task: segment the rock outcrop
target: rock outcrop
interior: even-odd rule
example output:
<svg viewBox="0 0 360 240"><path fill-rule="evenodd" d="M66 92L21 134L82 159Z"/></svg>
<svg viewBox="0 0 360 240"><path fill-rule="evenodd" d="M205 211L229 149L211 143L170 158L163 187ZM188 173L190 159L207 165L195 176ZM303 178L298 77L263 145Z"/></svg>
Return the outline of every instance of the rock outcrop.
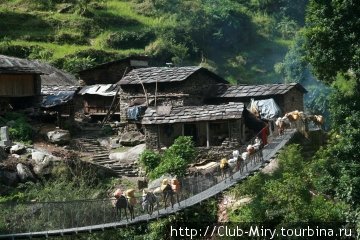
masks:
<svg viewBox="0 0 360 240"><path fill-rule="evenodd" d="M71 139L70 133L68 130L58 129L60 130L51 131L47 133L47 137L50 142L53 143L61 145L69 143Z"/></svg>
<svg viewBox="0 0 360 240"><path fill-rule="evenodd" d="M140 144L145 143L145 136L141 133L137 131L131 131L123 133L119 141L121 145L126 146L135 146Z"/></svg>

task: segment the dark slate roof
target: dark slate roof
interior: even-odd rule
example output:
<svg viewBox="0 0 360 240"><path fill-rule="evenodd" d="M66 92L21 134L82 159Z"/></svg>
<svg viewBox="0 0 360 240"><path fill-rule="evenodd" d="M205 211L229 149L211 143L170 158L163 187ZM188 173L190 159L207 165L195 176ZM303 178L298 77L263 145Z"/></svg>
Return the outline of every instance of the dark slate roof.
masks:
<svg viewBox="0 0 360 240"><path fill-rule="evenodd" d="M60 91L76 91L80 86L79 82L74 75L73 75L69 73L52 66L52 65L35 60L36 61L32 61L33 63L36 67L38 69L46 75L40 75L41 81L41 92L46 95L56 93Z"/></svg>
<svg viewBox="0 0 360 240"><path fill-rule="evenodd" d="M79 86L79 82L77 78L73 75L69 73L59 69L49 64L41 62L37 60L31 62L36 66L37 70L38 69L46 75L41 76L41 81L42 85L53 86Z"/></svg>
<svg viewBox="0 0 360 240"><path fill-rule="evenodd" d="M78 72L79 74L94 70L103 68L111 65L120 63L127 62L131 60L149 61L149 57L147 56L130 56L125 58L124 58L112 61L111 61L96 65L96 66L85 69Z"/></svg>
<svg viewBox="0 0 360 240"><path fill-rule="evenodd" d="M42 74L41 70L37 68L35 64L31 61L24 59L2 55L0 55L0 73L15 74L27 73L34 74Z"/></svg>
<svg viewBox="0 0 360 240"><path fill-rule="evenodd" d="M228 83L223 79L217 75L204 68L197 66L188 66L186 67L152 67L135 69L126 74L124 78L123 78L117 83L121 85L136 84L141 84L139 79L145 84L159 82L176 82L183 81L190 77L193 74L200 71L203 71L212 76L220 82L218 83Z"/></svg>
<svg viewBox="0 0 360 240"><path fill-rule="evenodd" d="M157 112L155 108L148 108L145 113L143 117L142 124L148 125L155 124L169 124L183 122L188 122L209 121L218 120L239 119L242 117L242 113L244 109L244 103L228 103L230 104L216 105L190 106L173 107L166 112L166 111Z"/></svg>
<svg viewBox="0 0 360 240"><path fill-rule="evenodd" d="M298 88L301 92L306 93L307 91L303 86L297 83L291 83L289 84L275 84L253 85L220 85L220 84L216 86L217 90L216 97L229 98L236 98L249 97L264 96L281 95L285 93L294 88Z"/></svg>

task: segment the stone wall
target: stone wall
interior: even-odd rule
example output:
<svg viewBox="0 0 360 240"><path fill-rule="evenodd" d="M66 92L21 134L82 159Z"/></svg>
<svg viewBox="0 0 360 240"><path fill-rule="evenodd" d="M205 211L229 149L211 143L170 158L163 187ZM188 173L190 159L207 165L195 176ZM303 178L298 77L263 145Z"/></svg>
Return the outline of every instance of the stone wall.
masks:
<svg viewBox="0 0 360 240"><path fill-rule="evenodd" d="M289 91L283 96L283 104L282 108L284 115L286 112L290 112L296 110L302 111L304 110L304 106L303 93L294 88Z"/></svg>
<svg viewBox="0 0 360 240"><path fill-rule="evenodd" d="M164 124L160 125L158 130L158 125L145 125L145 131L146 145L147 149L156 149L164 147L169 147L174 141L177 137L182 136L182 127L183 123L176 123L174 124ZM222 147L227 146L233 147L239 145L243 142L244 138L243 134L245 131L245 127L243 124L242 120L237 120L229 122L229 126L230 134L226 133L227 137L223 141L221 145ZM197 134L198 138L195 140L197 146L206 146L206 122L195 122L197 130ZM210 147L212 148L214 145L212 140L212 134L210 130ZM158 139L158 132L161 135Z"/></svg>
<svg viewBox="0 0 360 240"><path fill-rule="evenodd" d="M157 125L146 125L145 128L145 139L146 149L158 149L158 139L157 134L158 130Z"/></svg>
<svg viewBox="0 0 360 240"><path fill-rule="evenodd" d="M205 97L208 97L209 91L209 86L217 83L216 79L202 72L197 72L187 79L187 80L179 82L163 83L158 83L157 96L156 101L158 106L180 106L203 105ZM142 86L140 85L122 85L120 92L120 113L122 122L126 122L126 111L132 101L139 99L144 99L145 95ZM145 88L147 92L149 101L153 100L151 106L154 106L156 83L146 84Z"/></svg>
<svg viewBox="0 0 360 240"><path fill-rule="evenodd" d="M128 72L132 70L128 62L117 62L119 63L115 63L108 65L103 66L98 68L85 71L79 73L80 77L87 84L85 85L104 84L114 84L118 82L123 77L125 70Z"/></svg>

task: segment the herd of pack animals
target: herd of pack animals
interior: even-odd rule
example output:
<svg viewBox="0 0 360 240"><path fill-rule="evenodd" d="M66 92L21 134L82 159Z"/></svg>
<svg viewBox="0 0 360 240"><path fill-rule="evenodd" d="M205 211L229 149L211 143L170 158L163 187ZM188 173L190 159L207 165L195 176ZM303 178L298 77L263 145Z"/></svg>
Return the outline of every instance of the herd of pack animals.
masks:
<svg viewBox="0 0 360 240"><path fill-rule="evenodd" d="M275 120L275 125L277 126L279 135L283 135L285 129L289 127L296 128L299 130L307 137L308 135L307 130L308 132L308 124L309 122L313 122L319 129L323 129L323 127L325 120L323 116L321 115L308 115L301 111L296 110L291 112L287 113L282 117L277 118L276 122Z"/></svg>
<svg viewBox="0 0 360 240"><path fill-rule="evenodd" d="M224 158L220 160L220 163L216 162L212 163L211 171L201 169L193 168L190 172L198 174L209 175L214 175L215 171L220 170L221 175L221 179L226 181L226 177L232 178L234 171L243 172L244 168L247 168L247 162L259 162L263 160L262 152L263 144L260 138L256 137L253 144L248 145L245 151L240 154L239 150L233 150L232 157L228 160ZM162 194L162 200L166 209L169 201L173 209L176 196L176 202L180 205L179 197L181 189L180 183L177 178L174 178L169 181L168 179L162 179L161 186L153 190L145 189L142 190L142 198L141 202L142 210L150 215L154 212L155 206L159 214L160 204L160 200L157 194ZM289 127L298 129L304 133L305 137L307 137L307 126L310 120L321 130L324 123L324 117L321 115L308 115L301 111L296 110L285 114L283 117L279 117L275 122L279 136L284 134L285 129ZM137 199L134 194L135 190L130 188L123 193L120 189L117 189L112 196L116 198L112 202L117 216L118 214L121 221L121 214L123 210L128 221L127 210L129 210L130 216L130 220L134 219L134 208L137 203Z"/></svg>

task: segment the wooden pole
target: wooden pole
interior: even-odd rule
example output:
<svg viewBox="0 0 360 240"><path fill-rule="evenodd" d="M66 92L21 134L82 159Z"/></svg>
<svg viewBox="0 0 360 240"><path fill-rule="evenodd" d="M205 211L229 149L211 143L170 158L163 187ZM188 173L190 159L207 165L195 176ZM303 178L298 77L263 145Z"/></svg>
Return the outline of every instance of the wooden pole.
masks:
<svg viewBox="0 0 360 240"><path fill-rule="evenodd" d="M141 85L142 86L146 101L147 106L149 106L149 102L147 92L145 88L143 83L138 75L136 73L136 76Z"/></svg>
<svg viewBox="0 0 360 240"><path fill-rule="evenodd" d="M157 140L158 149L160 149L160 127L161 126L157 125L157 138L158 142Z"/></svg>
<svg viewBox="0 0 360 240"><path fill-rule="evenodd" d="M206 122L206 135L207 141L206 145L207 143L207 148L211 147L210 146L210 142L209 129L209 122Z"/></svg>
<svg viewBox="0 0 360 240"><path fill-rule="evenodd" d="M118 88L115 94L111 104L107 113L105 117L102 122L102 126L103 125L107 122L110 117L111 114L110 114L116 100L119 92L120 90L120 86L118 86ZM127 71L127 67L126 67L124 72L122 78L124 77Z"/></svg>
<svg viewBox="0 0 360 240"><path fill-rule="evenodd" d="M155 93L155 97L154 104L155 108L157 105L157 97L158 83L157 78L156 80Z"/></svg>

